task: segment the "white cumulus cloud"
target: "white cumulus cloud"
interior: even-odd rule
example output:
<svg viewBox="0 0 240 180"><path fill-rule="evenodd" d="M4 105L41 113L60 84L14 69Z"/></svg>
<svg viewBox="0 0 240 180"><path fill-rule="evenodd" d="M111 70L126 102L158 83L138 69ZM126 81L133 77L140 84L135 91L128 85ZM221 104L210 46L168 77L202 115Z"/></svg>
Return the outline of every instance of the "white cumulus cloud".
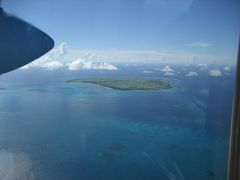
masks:
<svg viewBox="0 0 240 180"><path fill-rule="evenodd" d="M99 64L93 64L93 69L97 69L110 70L117 70L119 69L115 66L109 63L101 63Z"/></svg>
<svg viewBox="0 0 240 180"><path fill-rule="evenodd" d="M50 70L53 70L58 69L64 67L64 64L58 61L48 61L42 60L39 60L35 61L20 68L22 69L37 68L42 68Z"/></svg>
<svg viewBox="0 0 240 180"><path fill-rule="evenodd" d="M51 50L47 55L50 59L58 60L62 59L66 56L68 52L67 50L67 46L65 42L62 42L59 46Z"/></svg>
<svg viewBox="0 0 240 180"><path fill-rule="evenodd" d="M105 70L117 70L117 67L109 63L104 63L106 62L100 63L94 63L81 58L77 58L77 60L72 61L73 58L69 58L66 43L63 42L58 46L45 55L38 59L22 67L21 69L37 68L41 68L49 70L53 70L66 67L70 70L88 69Z"/></svg>
<svg viewBox="0 0 240 180"><path fill-rule="evenodd" d="M52 61L50 62L46 62L46 63L42 65L42 67L47 69L52 70L60 68L64 66L64 64L58 61Z"/></svg>
<svg viewBox="0 0 240 180"><path fill-rule="evenodd" d="M69 70L79 70L86 69L84 70L89 69L87 70L92 69L111 70L115 70L119 69L115 66L111 64L107 63L93 63L90 61L86 61L80 58L72 62L67 64Z"/></svg>
<svg viewBox="0 0 240 180"><path fill-rule="evenodd" d="M224 69L224 71L230 71L231 69L231 67L229 66L225 66Z"/></svg>
<svg viewBox="0 0 240 180"><path fill-rule="evenodd" d="M71 70L87 69L91 69L92 67L92 63L90 62L86 62L83 60L79 58L78 60L77 58L77 60L67 64L68 65L68 69Z"/></svg>
<svg viewBox="0 0 240 180"><path fill-rule="evenodd" d="M198 73L193 71L191 71L187 73L186 76L190 77L193 76L198 76Z"/></svg>
<svg viewBox="0 0 240 180"><path fill-rule="evenodd" d="M167 66L163 66L165 67L160 71L165 72L174 72L174 68L173 70L170 66L166 65Z"/></svg>
<svg viewBox="0 0 240 180"><path fill-rule="evenodd" d="M213 70L209 70L209 75L212 76L217 77L222 76L222 72L218 69L211 69Z"/></svg>

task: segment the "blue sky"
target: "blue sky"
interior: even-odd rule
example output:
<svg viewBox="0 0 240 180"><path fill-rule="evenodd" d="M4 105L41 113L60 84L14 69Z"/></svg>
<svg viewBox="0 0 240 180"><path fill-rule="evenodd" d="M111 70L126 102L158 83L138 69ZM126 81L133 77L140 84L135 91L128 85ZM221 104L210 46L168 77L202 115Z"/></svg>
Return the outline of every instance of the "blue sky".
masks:
<svg viewBox="0 0 240 180"><path fill-rule="evenodd" d="M188 54L193 57L204 56L219 58L224 57L225 61L233 61L236 54L240 27L240 0L137 0L40 0L3 0L3 6L7 12L14 14L33 24L46 32L53 37L56 43L67 42L69 49L80 50L105 51L107 50L122 51L148 51L152 51L156 52Z"/></svg>

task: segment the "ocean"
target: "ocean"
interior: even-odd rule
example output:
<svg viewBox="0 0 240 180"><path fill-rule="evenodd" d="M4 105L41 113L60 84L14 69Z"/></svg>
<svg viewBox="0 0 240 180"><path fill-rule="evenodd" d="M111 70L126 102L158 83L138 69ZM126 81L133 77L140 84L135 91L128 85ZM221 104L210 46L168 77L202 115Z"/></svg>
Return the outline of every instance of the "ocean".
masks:
<svg viewBox="0 0 240 180"><path fill-rule="evenodd" d="M165 76L156 67L162 68L163 65L151 65L141 64L131 66L119 65L119 71L87 70L72 72L63 70L59 71L35 70L19 70L0 76L0 179L9 180L21 179L68 180L173 180L225 180L227 176L227 167L232 101L235 73L234 69L218 77L209 76L206 70L200 70L197 66L171 65L175 70L176 76ZM140 77L165 79L170 81L172 88L158 91L122 91L91 84L82 84L66 83L67 80L86 77ZM185 76L189 70L198 72L198 76Z"/></svg>

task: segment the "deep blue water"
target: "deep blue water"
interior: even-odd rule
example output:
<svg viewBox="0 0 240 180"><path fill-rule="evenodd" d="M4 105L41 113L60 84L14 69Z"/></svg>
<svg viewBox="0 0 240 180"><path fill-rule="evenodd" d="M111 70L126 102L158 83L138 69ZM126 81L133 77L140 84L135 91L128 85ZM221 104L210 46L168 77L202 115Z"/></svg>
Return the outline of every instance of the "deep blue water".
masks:
<svg viewBox="0 0 240 180"><path fill-rule="evenodd" d="M65 72L31 72L27 74L21 70L1 76L0 79L0 178L11 179L40 179L51 180L55 179L62 180L74 179L87 180L163 180L175 179L180 180L184 179L189 180L226 180L230 119L234 78L234 71L229 75L224 75L220 77L210 77L203 73L198 76L190 78L180 74L173 77L166 77L157 72L150 74L143 74L139 69L147 67L143 65L135 67L123 67L117 72L94 72L88 71L71 73ZM166 78L171 81L172 89L157 91L121 91L90 84L76 84L64 83L69 79L88 76L95 77L143 77ZM184 68L176 66L179 72L183 72ZM194 67L187 67L194 71ZM148 65L149 69L154 68Z"/></svg>

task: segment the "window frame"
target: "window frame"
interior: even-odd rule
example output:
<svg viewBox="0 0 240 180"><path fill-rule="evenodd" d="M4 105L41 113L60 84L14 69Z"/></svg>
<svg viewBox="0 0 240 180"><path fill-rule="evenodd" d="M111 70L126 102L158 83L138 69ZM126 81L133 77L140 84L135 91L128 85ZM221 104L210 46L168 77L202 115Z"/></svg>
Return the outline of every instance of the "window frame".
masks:
<svg viewBox="0 0 240 180"><path fill-rule="evenodd" d="M239 43L237 60L236 71L235 88L235 92L233 105L232 114L231 128L230 137L229 153L228 172L228 180L240 180L240 35L239 38Z"/></svg>

